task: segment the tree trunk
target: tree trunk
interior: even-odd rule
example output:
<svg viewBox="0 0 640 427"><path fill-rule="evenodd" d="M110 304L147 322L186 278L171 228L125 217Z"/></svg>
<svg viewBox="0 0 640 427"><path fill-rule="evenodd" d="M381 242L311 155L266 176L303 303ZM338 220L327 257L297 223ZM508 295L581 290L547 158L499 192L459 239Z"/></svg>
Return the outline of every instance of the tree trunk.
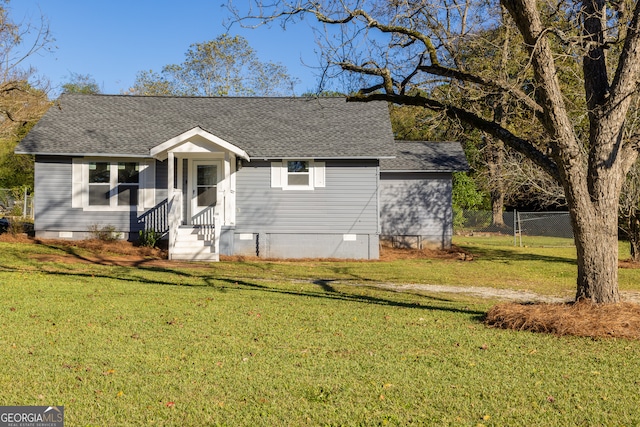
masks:
<svg viewBox="0 0 640 427"><path fill-rule="evenodd" d="M491 193L492 220L493 227L500 228L504 228L506 227L503 216L504 206L504 195L502 191L498 190L492 190Z"/></svg>
<svg viewBox="0 0 640 427"><path fill-rule="evenodd" d="M598 303L616 303L620 301L620 296L618 290L618 243L616 235L612 238L611 233L606 233L601 229L596 233L583 235L581 240L575 240L578 252L578 272L576 300L588 300Z"/></svg>
<svg viewBox="0 0 640 427"><path fill-rule="evenodd" d="M616 303L620 301L620 297L618 289L618 228L617 207L615 202L604 202L605 207L594 207L594 202L587 199L577 202L583 207L577 208L575 203L570 204L570 213L572 218L577 254L577 261L578 267L576 301L583 300L589 300L595 303ZM591 205L585 209L585 204Z"/></svg>
<svg viewBox="0 0 640 427"><path fill-rule="evenodd" d="M490 199L492 211L492 224L494 227L501 228L505 227L503 216L504 204L503 162L504 157L503 142L487 134L487 139L488 143L486 148L487 152L487 161L490 186Z"/></svg>

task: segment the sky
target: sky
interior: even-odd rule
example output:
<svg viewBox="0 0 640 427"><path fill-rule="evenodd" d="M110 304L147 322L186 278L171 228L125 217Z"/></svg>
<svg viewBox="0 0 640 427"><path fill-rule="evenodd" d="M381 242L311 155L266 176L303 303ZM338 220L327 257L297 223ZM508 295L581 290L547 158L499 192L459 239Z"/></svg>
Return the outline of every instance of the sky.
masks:
<svg viewBox="0 0 640 427"><path fill-rule="evenodd" d="M40 26L41 16L46 19L55 41L52 52L41 52L28 58L24 66L33 65L39 74L51 80L53 99L59 94L61 85L69 81L72 74L91 75L105 94L120 94L133 85L137 72L144 70L160 71L164 65L182 63L191 44L209 41L224 33L245 37L262 62L276 62L286 66L290 75L301 82L294 88L297 95L316 89L319 61L313 32L309 24L304 22L287 27L286 32L277 24L256 29L244 29L236 24L227 30L224 23L231 17L222 0L11 0L8 6L10 18L15 22Z"/></svg>

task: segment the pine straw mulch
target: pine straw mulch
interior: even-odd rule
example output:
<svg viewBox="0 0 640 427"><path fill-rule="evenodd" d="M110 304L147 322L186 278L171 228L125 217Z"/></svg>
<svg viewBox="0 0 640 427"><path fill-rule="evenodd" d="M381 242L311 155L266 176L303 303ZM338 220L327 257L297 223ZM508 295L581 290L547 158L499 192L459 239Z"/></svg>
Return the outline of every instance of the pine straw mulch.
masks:
<svg viewBox="0 0 640 427"><path fill-rule="evenodd" d="M626 302L614 304L595 304L589 301L582 301L574 303L555 304L547 303L526 304L512 303L504 303L494 306L486 315L485 324L492 327L515 330L548 333L560 336L568 335L597 338L617 338L640 339L640 305Z"/></svg>
<svg viewBox="0 0 640 427"><path fill-rule="evenodd" d="M29 256L39 262L88 263L115 266L136 266L171 267L180 266L180 263L167 260L167 249L158 248L142 247L130 242L121 240L111 241L103 241L95 239L80 240L38 239L21 234L2 233L0 237L0 242L19 243L27 243L62 248L67 254L36 254ZM84 251L81 255L77 250L82 248Z"/></svg>

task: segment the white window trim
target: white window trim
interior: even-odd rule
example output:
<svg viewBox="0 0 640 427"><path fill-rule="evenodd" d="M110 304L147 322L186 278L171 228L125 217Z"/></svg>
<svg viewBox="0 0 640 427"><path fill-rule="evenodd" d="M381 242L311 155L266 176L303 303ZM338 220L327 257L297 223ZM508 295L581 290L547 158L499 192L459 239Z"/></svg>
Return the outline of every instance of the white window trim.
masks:
<svg viewBox="0 0 640 427"><path fill-rule="evenodd" d="M307 159L302 158L298 159L287 159L271 163L271 188L281 188L286 191L307 191L325 187L325 162L319 162L312 159ZM306 161L309 165L309 185L288 185L288 161Z"/></svg>
<svg viewBox="0 0 640 427"><path fill-rule="evenodd" d="M81 208L85 211L107 211L112 212L135 211L141 212L148 208L155 206L155 160L147 160L118 158L114 159L110 158L72 158L72 208ZM110 205L95 206L89 205L89 164L93 162L106 162L110 163L110 192L116 192L112 191L118 186L117 177L118 163L125 162L137 163L139 167L138 198L138 205L117 206L117 194L110 196Z"/></svg>

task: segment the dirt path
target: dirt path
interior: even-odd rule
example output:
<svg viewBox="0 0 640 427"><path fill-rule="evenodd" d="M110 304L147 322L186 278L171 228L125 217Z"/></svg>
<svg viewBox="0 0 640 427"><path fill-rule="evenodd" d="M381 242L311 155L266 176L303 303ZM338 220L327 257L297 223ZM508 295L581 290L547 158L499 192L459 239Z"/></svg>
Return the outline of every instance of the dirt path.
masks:
<svg viewBox="0 0 640 427"><path fill-rule="evenodd" d="M562 297L543 295L528 291L508 289L501 289L486 287L470 287L439 285L411 284L379 284L375 287L402 292L405 291L418 291L438 293L445 293L460 294L474 297L490 299L497 299L514 302L543 302L556 303L569 302L573 300L573 295L569 295ZM640 303L640 292L625 291L621 291L621 297L624 302Z"/></svg>
<svg viewBox="0 0 640 427"><path fill-rule="evenodd" d="M508 289L501 289L486 287L471 287L440 285L408 284L379 284L380 288L398 291L418 291L438 293L445 293L460 294L475 297L489 299L499 299L507 301L520 302L553 302L557 303L572 300L569 296L564 298L537 294L533 292Z"/></svg>

